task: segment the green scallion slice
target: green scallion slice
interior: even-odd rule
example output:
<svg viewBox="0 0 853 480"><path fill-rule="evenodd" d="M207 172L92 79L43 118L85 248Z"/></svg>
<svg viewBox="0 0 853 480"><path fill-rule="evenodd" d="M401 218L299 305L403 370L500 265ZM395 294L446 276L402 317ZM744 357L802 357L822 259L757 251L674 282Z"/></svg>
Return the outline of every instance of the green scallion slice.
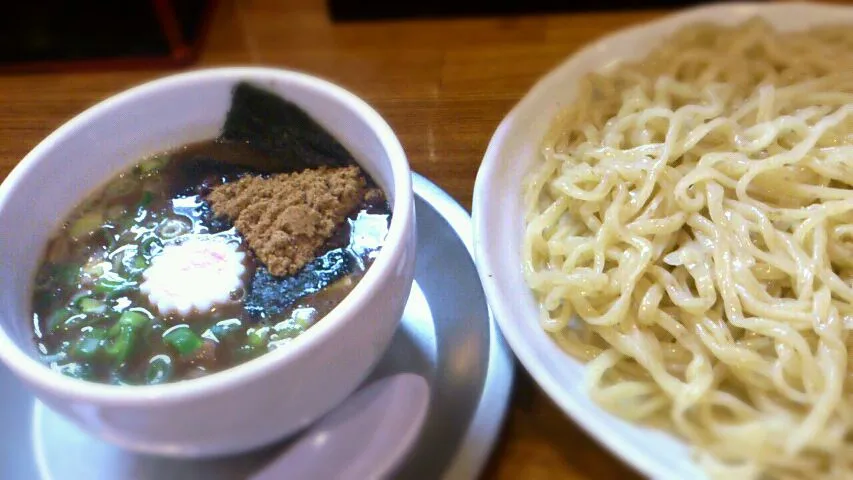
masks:
<svg viewBox="0 0 853 480"><path fill-rule="evenodd" d="M167 355L162 354L154 356L150 360L145 375L146 383L150 385L163 383L169 379L172 373L172 359Z"/></svg>
<svg viewBox="0 0 853 480"><path fill-rule="evenodd" d="M173 348L182 356L190 356L203 346L204 341L199 335L194 332L186 325L180 325L167 330L163 335L163 339L165 343Z"/></svg>
<svg viewBox="0 0 853 480"><path fill-rule="evenodd" d="M105 312L108 306L102 301L92 297L86 296L78 299L76 303L81 312L88 314L101 314Z"/></svg>

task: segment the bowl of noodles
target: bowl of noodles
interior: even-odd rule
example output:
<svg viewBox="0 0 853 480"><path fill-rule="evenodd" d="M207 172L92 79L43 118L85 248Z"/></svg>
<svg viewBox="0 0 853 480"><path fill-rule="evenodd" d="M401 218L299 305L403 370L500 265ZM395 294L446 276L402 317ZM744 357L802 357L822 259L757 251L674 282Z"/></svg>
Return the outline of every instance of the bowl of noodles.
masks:
<svg viewBox="0 0 853 480"><path fill-rule="evenodd" d="M853 343L853 211L853 9L831 5L727 3L694 8L606 37L578 52L538 82L496 129L478 173L473 204L475 257L486 294L509 345L545 392L593 437L643 474L652 478L822 479L853 478L853 372L847 359Z"/></svg>

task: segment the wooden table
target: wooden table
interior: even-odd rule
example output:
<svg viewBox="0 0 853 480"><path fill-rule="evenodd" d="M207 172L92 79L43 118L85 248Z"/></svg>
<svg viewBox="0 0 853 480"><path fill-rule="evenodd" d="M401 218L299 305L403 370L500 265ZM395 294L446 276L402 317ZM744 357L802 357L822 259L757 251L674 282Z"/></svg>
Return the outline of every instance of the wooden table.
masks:
<svg viewBox="0 0 853 480"><path fill-rule="evenodd" d="M538 77L586 43L616 29L659 17L666 11L590 13L560 15L332 24L327 18L322 0L223 0L217 10L198 66L238 64L265 64L302 70L331 80L360 95L378 109L399 135L414 170L433 180L469 209L475 175L495 126ZM641 478L599 446L561 413L520 368L505 429L484 474L484 478L515 479L628 479ZM0 179L5 178L12 167L49 132L91 104L140 82L172 72L163 70L0 76Z"/></svg>

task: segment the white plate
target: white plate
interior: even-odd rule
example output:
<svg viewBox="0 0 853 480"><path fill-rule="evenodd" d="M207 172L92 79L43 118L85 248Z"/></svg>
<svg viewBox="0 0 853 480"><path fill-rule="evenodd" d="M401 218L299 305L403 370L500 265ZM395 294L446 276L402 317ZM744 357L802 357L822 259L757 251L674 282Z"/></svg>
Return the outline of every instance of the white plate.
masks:
<svg viewBox="0 0 853 480"><path fill-rule="evenodd" d="M738 23L754 16L761 16L780 30L803 29L822 24L844 22L853 24L853 8L816 4L725 3L687 9L657 21L631 28L603 38L581 50L539 81L499 125L490 143L477 177L473 205L475 255L481 280L492 310L508 342L524 366L549 396L594 438L644 475L656 479L691 479L705 477L691 459L688 446L666 433L639 427L608 414L590 401L583 387L583 366L558 348L537 324L536 304L522 277L520 256L523 227L523 211L520 179L529 169L537 157L538 146L554 115L573 99L579 79L587 73L601 69L621 60L639 58L648 54L666 36L688 24L704 21L726 24Z"/></svg>

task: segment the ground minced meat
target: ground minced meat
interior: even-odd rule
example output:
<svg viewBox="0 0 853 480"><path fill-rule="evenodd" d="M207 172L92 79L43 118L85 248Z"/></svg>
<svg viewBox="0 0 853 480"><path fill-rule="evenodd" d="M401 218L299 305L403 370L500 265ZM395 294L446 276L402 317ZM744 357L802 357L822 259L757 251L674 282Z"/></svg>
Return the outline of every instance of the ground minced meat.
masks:
<svg viewBox="0 0 853 480"><path fill-rule="evenodd" d="M358 165L340 168L321 167L294 173L279 174L268 177L248 176L236 181L215 187L206 198L214 212L231 220L260 261L264 263L271 274L278 276L292 275L316 257L318 250L357 207L364 198L367 191L365 180Z"/></svg>

